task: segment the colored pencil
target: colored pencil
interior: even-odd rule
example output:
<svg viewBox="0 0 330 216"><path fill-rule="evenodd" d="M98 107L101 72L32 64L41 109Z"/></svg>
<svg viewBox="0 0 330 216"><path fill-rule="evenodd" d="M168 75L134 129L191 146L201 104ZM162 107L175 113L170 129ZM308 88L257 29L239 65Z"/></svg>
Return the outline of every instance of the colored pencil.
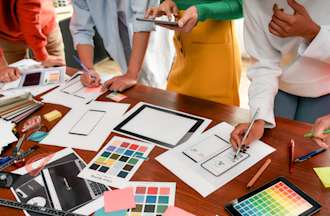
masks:
<svg viewBox="0 0 330 216"><path fill-rule="evenodd" d="M267 159L264 163L259 169L249 182L247 185L247 187L248 189L252 187L262 174L270 164L271 163L271 159Z"/></svg>

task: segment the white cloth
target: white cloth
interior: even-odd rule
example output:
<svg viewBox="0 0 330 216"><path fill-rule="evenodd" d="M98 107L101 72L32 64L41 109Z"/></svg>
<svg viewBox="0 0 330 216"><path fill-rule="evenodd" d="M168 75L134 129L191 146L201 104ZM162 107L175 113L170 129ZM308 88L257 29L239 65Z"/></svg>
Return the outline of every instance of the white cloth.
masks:
<svg viewBox="0 0 330 216"><path fill-rule="evenodd" d="M321 31L313 41L308 45L303 38L296 37L283 39L275 36L269 32L268 27L270 21L273 14L273 6L275 2L288 13L293 13L286 0L268 1L252 0L244 1L245 27L245 44L248 54L257 62L248 69L248 76L251 81L249 92L249 103L251 114L259 107L260 111L256 119L264 119L267 123L267 127L275 127L274 110L274 99L279 89L292 94L304 97L319 97L330 93L330 1L318 0L303 0L297 1L303 4L309 13L313 20L321 26Z"/></svg>

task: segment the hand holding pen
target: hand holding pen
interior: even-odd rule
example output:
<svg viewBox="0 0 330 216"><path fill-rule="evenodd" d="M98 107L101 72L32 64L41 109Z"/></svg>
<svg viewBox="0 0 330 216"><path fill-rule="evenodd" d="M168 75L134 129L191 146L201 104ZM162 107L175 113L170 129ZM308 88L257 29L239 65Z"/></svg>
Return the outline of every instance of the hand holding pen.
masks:
<svg viewBox="0 0 330 216"><path fill-rule="evenodd" d="M74 56L73 55L73 59L80 65L83 70L84 73L81 76L81 81L83 85L89 88L92 88L97 87L101 85L101 81L99 76L97 72L96 72L92 69L88 69L80 60L78 57Z"/></svg>
<svg viewBox="0 0 330 216"><path fill-rule="evenodd" d="M317 119L314 124L311 132L305 134L304 137L308 138L312 138L318 145L325 149L329 147L330 143L330 115L327 115Z"/></svg>
<svg viewBox="0 0 330 216"><path fill-rule="evenodd" d="M263 120L258 120L256 119L259 111L259 107L255 112L250 123L244 123L237 125L231 134L231 137L230 142L232 143L233 147L236 151L235 157L238 157L237 156L241 150L247 148L246 146L247 146L254 141L259 139L263 136L264 128L264 124L265 124Z"/></svg>

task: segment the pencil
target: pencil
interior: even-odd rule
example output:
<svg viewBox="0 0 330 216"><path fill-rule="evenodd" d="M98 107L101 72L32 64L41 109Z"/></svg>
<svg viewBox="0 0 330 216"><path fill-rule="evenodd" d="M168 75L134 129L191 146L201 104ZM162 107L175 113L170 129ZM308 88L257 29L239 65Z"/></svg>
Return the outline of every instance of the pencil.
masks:
<svg viewBox="0 0 330 216"><path fill-rule="evenodd" d="M247 130L244 135L240 145L238 147L234 156L234 159L236 159L236 158L239 154L241 150L242 145L245 145L245 142L256 120L258 114L260 110L258 107L254 114L251 121L250 122Z"/></svg>
<svg viewBox="0 0 330 216"><path fill-rule="evenodd" d="M293 139L291 139L289 145L289 171L291 175L293 173L294 165L294 158L295 152L294 154L295 148L295 143Z"/></svg>
<svg viewBox="0 0 330 216"><path fill-rule="evenodd" d="M270 164L271 163L271 159L267 159L264 163L259 169L257 172L252 178L247 185L248 190L250 188L251 188L254 184L259 178L266 169Z"/></svg>
<svg viewBox="0 0 330 216"><path fill-rule="evenodd" d="M314 137L314 133L313 132L309 132L303 135L305 136L303 137L308 138L313 138ZM324 134L330 134L330 129L326 129L328 130L324 130L323 133Z"/></svg>

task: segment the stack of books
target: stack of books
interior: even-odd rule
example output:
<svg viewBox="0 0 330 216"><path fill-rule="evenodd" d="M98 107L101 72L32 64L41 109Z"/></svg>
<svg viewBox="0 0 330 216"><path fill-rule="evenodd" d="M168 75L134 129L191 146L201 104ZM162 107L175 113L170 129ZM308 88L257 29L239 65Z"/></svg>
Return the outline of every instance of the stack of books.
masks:
<svg viewBox="0 0 330 216"><path fill-rule="evenodd" d="M9 98L6 98L0 99L0 118L13 123L18 123L36 111L43 106L43 103L38 101L34 99L30 93L26 93L21 95Z"/></svg>

